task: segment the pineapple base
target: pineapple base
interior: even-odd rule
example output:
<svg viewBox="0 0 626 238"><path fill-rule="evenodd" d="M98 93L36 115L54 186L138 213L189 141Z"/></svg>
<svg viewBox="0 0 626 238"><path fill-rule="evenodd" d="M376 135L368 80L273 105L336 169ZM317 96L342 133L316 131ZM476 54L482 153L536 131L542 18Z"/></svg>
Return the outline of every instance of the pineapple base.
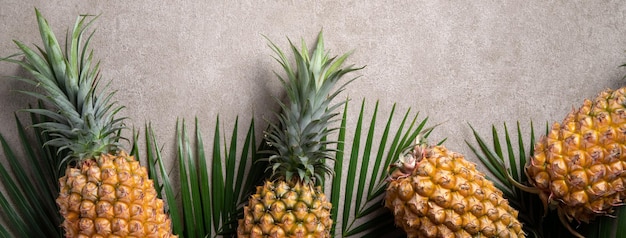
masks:
<svg viewBox="0 0 626 238"><path fill-rule="evenodd" d="M333 222L330 216L331 203L330 205L320 187L315 187L297 182L288 182L280 181L276 182L266 181L263 186L258 186L256 194L250 197L248 205L244 207L244 218L238 221L238 227L237 231L238 237L331 237L330 232Z"/></svg>
<svg viewBox="0 0 626 238"><path fill-rule="evenodd" d="M59 179L60 193L56 201L64 220L62 224L67 237L175 237L171 231L171 220L164 212L164 202L158 198L153 185L153 181L149 179L146 168L140 166L138 161L121 151L118 155L103 154L97 158L81 161L76 169L68 167L65 176Z"/></svg>

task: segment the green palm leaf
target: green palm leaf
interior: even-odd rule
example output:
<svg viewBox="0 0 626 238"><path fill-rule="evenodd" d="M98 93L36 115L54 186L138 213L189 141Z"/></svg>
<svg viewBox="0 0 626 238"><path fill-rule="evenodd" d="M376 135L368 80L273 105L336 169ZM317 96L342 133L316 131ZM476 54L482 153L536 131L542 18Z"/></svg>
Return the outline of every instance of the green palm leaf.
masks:
<svg viewBox="0 0 626 238"><path fill-rule="evenodd" d="M55 149L43 145L47 140L48 134L37 128L25 126L16 115L15 120L23 156L19 156L16 150L6 140L4 136L0 133L0 144L9 166L0 163L0 185L6 190L0 194L0 211L3 222L0 231L1 237L38 237L42 236L51 237L62 237L61 220L55 200L58 193L58 178L63 175L59 170L64 171L61 161L64 155L58 155L54 153ZM31 124L50 122L47 117L31 113ZM44 107L40 103L40 108Z"/></svg>
<svg viewBox="0 0 626 238"><path fill-rule="evenodd" d="M471 126L477 146L465 141L477 157L492 175L487 177L494 182L503 192L506 198L513 207L519 211L519 218L524 224L524 230L531 237L567 237L571 236L570 232L562 225L557 214L550 212L544 217L544 207L539 197L535 194L524 191L515 185L515 182L529 187L528 179L523 169L526 164L530 159L529 155L533 153L536 138L533 123L530 123L530 134L525 139L522 135L523 129L518 121L517 126L517 146L516 148L505 123L503 127L505 143L501 144L499 139L502 135L495 126L492 126L492 140L491 145ZM626 207L622 206L616 209L615 218L609 217L600 217L590 224L571 224L582 234L589 238L594 237L626 237L626 214ZM546 134L549 126L546 124ZM517 147L517 154L515 152Z"/></svg>
<svg viewBox="0 0 626 238"><path fill-rule="evenodd" d="M470 125L473 132L477 147L467 141L465 142L470 148L479 160L489 171L486 177L495 183L493 184L502 191L505 197L514 208L520 211L518 219L524 224L523 228L526 233L538 237L547 237L542 228L543 205L538 196L534 194L522 192L507 176L511 176L516 181L522 184L527 184L528 181L526 176L519 176L524 173L523 168L527 161L529 160L524 143L524 139L521 133L521 126L517 122L517 131L518 135L517 140L518 152L516 156L515 152L515 148L506 124L504 124L504 139L505 137L504 151L507 151L506 158L504 157L502 144L500 142L500 134L495 126L492 126L492 137L491 144L480 136L478 132ZM533 151L535 137L534 134L534 128L531 122L531 127L529 139L529 151ZM562 232L558 235L567 235L568 231Z"/></svg>
<svg viewBox="0 0 626 238"><path fill-rule="evenodd" d="M363 128L366 112L365 100L363 99L355 128L346 125L349 116L347 115L348 103L346 102L338 136L338 151L335 158L335 175L332 179L331 202L333 204L332 215L334 221L334 234L344 237L354 236L363 237L380 237L383 233L385 237L404 236L400 229L395 227L392 214L383 205L384 194L386 187L387 167L407 148L412 144L419 133L423 130L428 118L418 120L419 113L411 116L410 109L405 112L399 124L393 124L396 106L392 107L391 112L384 125L385 127L381 135L375 135L376 128L384 124L378 123L377 117L379 108L378 101L370 117L367 132ZM351 151L347 154L349 161L344 161L344 151L345 145L351 145ZM348 163L348 174L344 177L342 173L342 167L344 163ZM354 136L350 142L345 136L348 129L352 130ZM344 206L341 211L338 206L342 201ZM363 143L360 136L366 136ZM394 134L391 128L397 128ZM343 214L339 223L339 214ZM344 196L339 195L345 190ZM376 141L378 146L374 147Z"/></svg>
<svg viewBox="0 0 626 238"><path fill-rule="evenodd" d="M229 143L221 128L218 116L213 136L212 156L208 158L204 146L203 137L196 118L193 136L187 131L185 121L177 122L176 139L177 151L176 155L180 176L178 181L170 178L163 162L165 160L156 146L158 143L151 127L147 125L146 134L147 145L146 150L148 157L153 156L148 162L148 170L157 170L161 173L150 173L150 177L161 178L159 186L167 189L164 198L170 206L169 212L172 219L174 232L182 237L232 237L236 236L237 220L243 209L243 205L265 175L263 166L252 166L253 162L259 160L260 156L256 147L254 119L251 121L242 146L238 147L239 136L237 119L231 134ZM175 183L181 188L177 194L167 192L168 187L173 187ZM180 206L182 210L175 207Z"/></svg>

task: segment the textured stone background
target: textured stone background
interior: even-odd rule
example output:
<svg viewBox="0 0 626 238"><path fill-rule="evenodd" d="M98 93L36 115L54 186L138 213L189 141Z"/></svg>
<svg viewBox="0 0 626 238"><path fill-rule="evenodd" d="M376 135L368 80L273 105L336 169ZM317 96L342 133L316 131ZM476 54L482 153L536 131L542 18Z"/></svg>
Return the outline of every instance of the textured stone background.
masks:
<svg viewBox="0 0 626 238"><path fill-rule="evenodd" d="M278 107L271 97L285 95L271 71L280 69L262 35L267 36L283 49L288 46L286 37L312 44L318 31L324 29L327 48L335 55L355 49L349 63L368 66L355 75L362 75L342 95L351 97L350 120L355 122L359 104L365 97L371 110L376 100L380 100L381 116L387 116L393 103L397 103L399 113L409 108L421 112L420 117L429 116L432 123L446 122L433 133L433 140L448 138L446 146L475 160L464 140L474 141L468 123L490 139L490 124L513 126L518 119L526 129L531 119L540 127L546 122L559 121L585 98L594 96L603 89L621 87L626 70L617 67L626 61L626 2L620 1L410 1L170 1L158 3L149 1L29 1L3 0L0 14L0 56L7 56L18 51L11 41L16 39L29 44L40 44L33 8L37 6L48 19L61 39L65 30L73 24L78 14L102 14L96 24L97 32L91 45L102 62L102 74L119 92L116 97L127 107L121 114L130 117L129 126L143 129L144 122L151 122L167 155L173 155L176 118L191 120L198 116L208 144L218 113L225 130L231 130L237 114L244 129L252 117L257 119L258 129L264 128ZM34 101L10 90L24 88L24 84L8 79L0 80L0 132L16 145L13 112ZM0 63L0 75L13 75L20 72L15 65Z"/></svg>

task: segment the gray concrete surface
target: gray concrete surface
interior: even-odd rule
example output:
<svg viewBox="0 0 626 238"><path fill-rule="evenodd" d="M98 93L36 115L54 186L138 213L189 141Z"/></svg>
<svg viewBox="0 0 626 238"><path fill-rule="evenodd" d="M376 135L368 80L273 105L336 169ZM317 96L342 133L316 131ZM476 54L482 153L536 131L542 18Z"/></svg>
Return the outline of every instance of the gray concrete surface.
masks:
<svg viewBox="0 0 626 238"><path fill-rule="evenodd" d="M616 88L626 84L621 79L626 73L619 65L626 62L626 2L620 1L249 1L28 1L3 0L0 9L0 56L6 56L18 51L11 41L15 39L40 45L33 8L39 8L60 36L73 24L78 14L102 14L96 24L97 32L92 43L96 56L101 60L104 79L111 80L119 101L128 107L121 113L130 118L128 125L143 128L144 123L151 122L167 155L173 155L175 122L179 117L190 121L197 116L204 134L210 136L218 113L226 130L230 130L237 115L244 126L254 116L262 129L277 107L271 96L281 97L284 93L271 71L280 69L266 43L264 34L284 49L288 46L286 37L312 44L319 29L324 29L327 48L334 55L355 49L349 63L368 66L355 75L362 75L344 93L352 99L350 123L354 123L359 104L365 97L371 110L375 101L380 99L381 115L387 116L393 103L397 103L399 113L409 108L429 117L432 123L446 122L433 133L433 140L448 138L446 144L449 149L461 152L475 161L464 141L473 141L468 122L490 139L490 125L506 122L512 127L518 119L526 129L531 119L539 125L560 120L586 97L592 97L605 88ZM16 145L13 112L34 100L10 91L26 86L13 80L0 80L0 132ZM13 75L20 72L15 65L0 63L0 75Z"/></svg>

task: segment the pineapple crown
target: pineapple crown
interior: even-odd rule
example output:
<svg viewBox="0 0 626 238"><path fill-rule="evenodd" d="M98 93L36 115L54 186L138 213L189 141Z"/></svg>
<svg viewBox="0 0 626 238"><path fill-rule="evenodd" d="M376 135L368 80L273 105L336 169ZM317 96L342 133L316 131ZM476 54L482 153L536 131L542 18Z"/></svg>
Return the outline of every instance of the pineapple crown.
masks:
<svg viewBox="0 0 626 238"><path fill-rule="evenodd" d="M124 126L121 121L125 118L114 118L123 107L117 105L112 99L115 93L97 89L100 84L99 63L93 64L93 51L87 49L94 31L85 39L83 34L96 18L86 21L87 16L79 16L71 33L67 37L71 42L67 42L64 53L45 18L35 8L40 33L43 43L43 48L37 47L38 52L18 41L14 41L22 52L9 57L4 60L17 64L31 74L33 78L17 77L17 79L33 85L42 90L42 94L36 90L20 92L34 97L53 107L42 109L26 109L25 111L42 115L48 117L53 120L34 125L49 133L53 137L45 144L59 148L58 152L69 150L68 156L64 158L62 162L90 158L119 150L120 133ZM19 55L24 55L25 59L21 61L12 58ZM107 83L103 89L109 88Z"/></svg>
<svg viewBox="0 0 626 238"><path fill-rule="evenodd" d="M291 67L286 56L275 44L268 40L271 47L276 54L275 58L281 65L288 77L284 78L276 73L287 93L289 101L286 105L277 99L283 112L277 116L279 120L278 124L270 123L270 132L265 133L269 144L275 148L270 157L266 159L271 165L272 177L279 177L288 181L298 179L306 183L314 183L314 179L322 179L325 174L334 174L324 160L328 159L333 160L331 154L334 150L326 147L337 142L324 140L327 135L338 128L329 128L329 124L334 122L334 117L338 115L334 111L345 103L345 99L331 105L331 101L343 90L347 84L356 79L352 79L343 84L333 91L336 84L345 74L363 68L342 67L350 52L338 57L330 58L324 50L323 33L319 32L316 45L311 55L303 41L301 51L289 40L290 46L295 57L296 66L295 70Z"/></svg>

